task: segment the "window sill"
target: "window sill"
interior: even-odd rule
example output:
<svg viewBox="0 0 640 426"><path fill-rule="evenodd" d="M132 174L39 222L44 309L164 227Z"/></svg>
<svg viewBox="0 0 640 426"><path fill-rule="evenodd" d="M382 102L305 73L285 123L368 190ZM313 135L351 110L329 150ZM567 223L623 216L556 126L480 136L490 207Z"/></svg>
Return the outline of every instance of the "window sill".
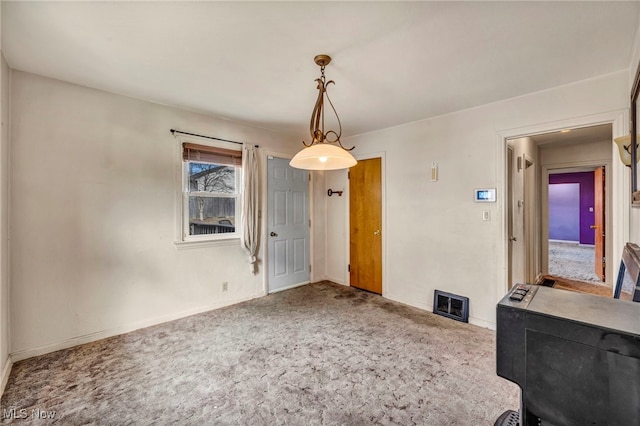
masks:
<svg viewBox="0 0 640 426"><path fill-rule="evenodd" d="M178 250L212 247L239 245L240 244L240 240L239 236L234 238L224 239L211 240L195 241L174 241L174 244Z"/></svg>

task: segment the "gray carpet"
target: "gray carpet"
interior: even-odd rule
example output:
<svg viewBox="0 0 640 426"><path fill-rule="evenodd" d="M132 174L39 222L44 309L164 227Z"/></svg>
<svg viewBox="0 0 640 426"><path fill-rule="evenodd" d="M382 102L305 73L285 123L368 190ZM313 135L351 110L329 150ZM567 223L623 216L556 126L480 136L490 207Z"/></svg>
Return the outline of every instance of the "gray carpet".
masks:
<svg viewBox="0 0 640 426"><path fill-rule="evenodd" d="M518 408L518 387L495 375L495 332L459 322L383 299L379 296L330 283L317 283L224 308L16 363L1 401L4 422L11 422L7 415L13 408L18 417L27 417L17 423L78 425L83 424L121 425L127 424L306 425L491 425L504 410ZM31 411L56 412L53 420L37 420Z"/></svg>
<svg viewBox="0 0 640 426"><path fill-rule="evenodd" d="M582 246L576 243L572 243L549 241L549 274L554 276L596 283L602 283L601 279L595 274L594 269L595 248L592 246Z"/></svg>

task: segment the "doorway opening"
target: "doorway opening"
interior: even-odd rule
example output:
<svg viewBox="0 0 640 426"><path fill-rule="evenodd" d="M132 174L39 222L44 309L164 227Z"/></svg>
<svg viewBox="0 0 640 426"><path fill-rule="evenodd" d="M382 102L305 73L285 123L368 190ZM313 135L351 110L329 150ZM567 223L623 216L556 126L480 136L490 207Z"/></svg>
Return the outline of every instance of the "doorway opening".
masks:
<svg viewBox="0 0 640 426"><path fill-rule="evenodd" d="M612 170L612 123L560 130L507 140L507 213L509 285L520 283L534 283L572 290L611 296L611 269L614 265L605 261L611 252L611 241L605 237L612 227L610 208L611 187L605 178L605 170Z"/></svg>
<svg viewBox="0 0 640 426"><path fill-rule="evenodd" d="M601 284L605 282L604 247L604 176L604 167L599 167L592 170L550 172L548 179L548 270L549 275L556 278Z"/></svg>

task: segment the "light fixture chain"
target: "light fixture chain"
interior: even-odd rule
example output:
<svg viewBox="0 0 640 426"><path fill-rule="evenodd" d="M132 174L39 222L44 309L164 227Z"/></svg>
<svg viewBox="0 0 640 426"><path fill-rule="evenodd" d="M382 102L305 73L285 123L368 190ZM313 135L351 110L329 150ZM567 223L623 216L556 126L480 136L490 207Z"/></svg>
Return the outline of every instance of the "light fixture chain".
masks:
<svg viewBox="0 0 640 426"><path fill-rule="evenodd" d="M323 99L323 105L324 103L324 98L326 94L326 86L325 69L325 65L321 65L321 70L322 87L323 95L322 93ZM325 134L325 110L326 109L322 108L322 117L321 130L323 137L322 135L323 142L324 140L326 135Z"/></svg>
<svg viewBox="0 0 640 426"><path fill-rule="evenodd" d="M330 62L331 58L318 55L315 59L316 64L320 66L321 74L320 78L315 79L317 80L319 93L311 116L310 125L310 131L311 139L310 143L302 142L304 146L309 147L318 143L337 143L343 149L350 152L355 147L346 148L342 145L341 140L342 130L341 121L333 104L329 96L327 89L327 84L336 84L333 80L327 82L325 72L326 64ZM337 132L333 130L329 130L325 132L325 96L336 118L338 126Z"/></svg>

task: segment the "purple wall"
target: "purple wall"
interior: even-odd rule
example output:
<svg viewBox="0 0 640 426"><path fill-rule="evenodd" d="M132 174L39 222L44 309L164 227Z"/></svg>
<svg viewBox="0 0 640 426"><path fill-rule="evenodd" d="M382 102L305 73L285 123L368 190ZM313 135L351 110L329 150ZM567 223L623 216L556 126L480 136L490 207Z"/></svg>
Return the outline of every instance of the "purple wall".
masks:
<svg viewBox="0 0 640 426"><path fill-rule="evenodd" d="M554 240L573 241L579 242L580 238L580 183L558 183L549 185L548 197L549 203L549 238Z"/></svg>
<svg viewBox="0 0 640 426"><path fill-rule="evenodd" d="M594 172L581 172L577 173L573 173L553 174L549 175L549 184L574 183L580 183L579 219L579 240L581 244L594 244L594 230L589 227L594 224L594 212L588 210L594 207ZM550 199L549 211L550 211L549 223L550 233L549 238L554 239L562 239L560 238L554 238L551 234L552 223L560 223L568 219L561 215L551 216L552 208Z"/></svg>

